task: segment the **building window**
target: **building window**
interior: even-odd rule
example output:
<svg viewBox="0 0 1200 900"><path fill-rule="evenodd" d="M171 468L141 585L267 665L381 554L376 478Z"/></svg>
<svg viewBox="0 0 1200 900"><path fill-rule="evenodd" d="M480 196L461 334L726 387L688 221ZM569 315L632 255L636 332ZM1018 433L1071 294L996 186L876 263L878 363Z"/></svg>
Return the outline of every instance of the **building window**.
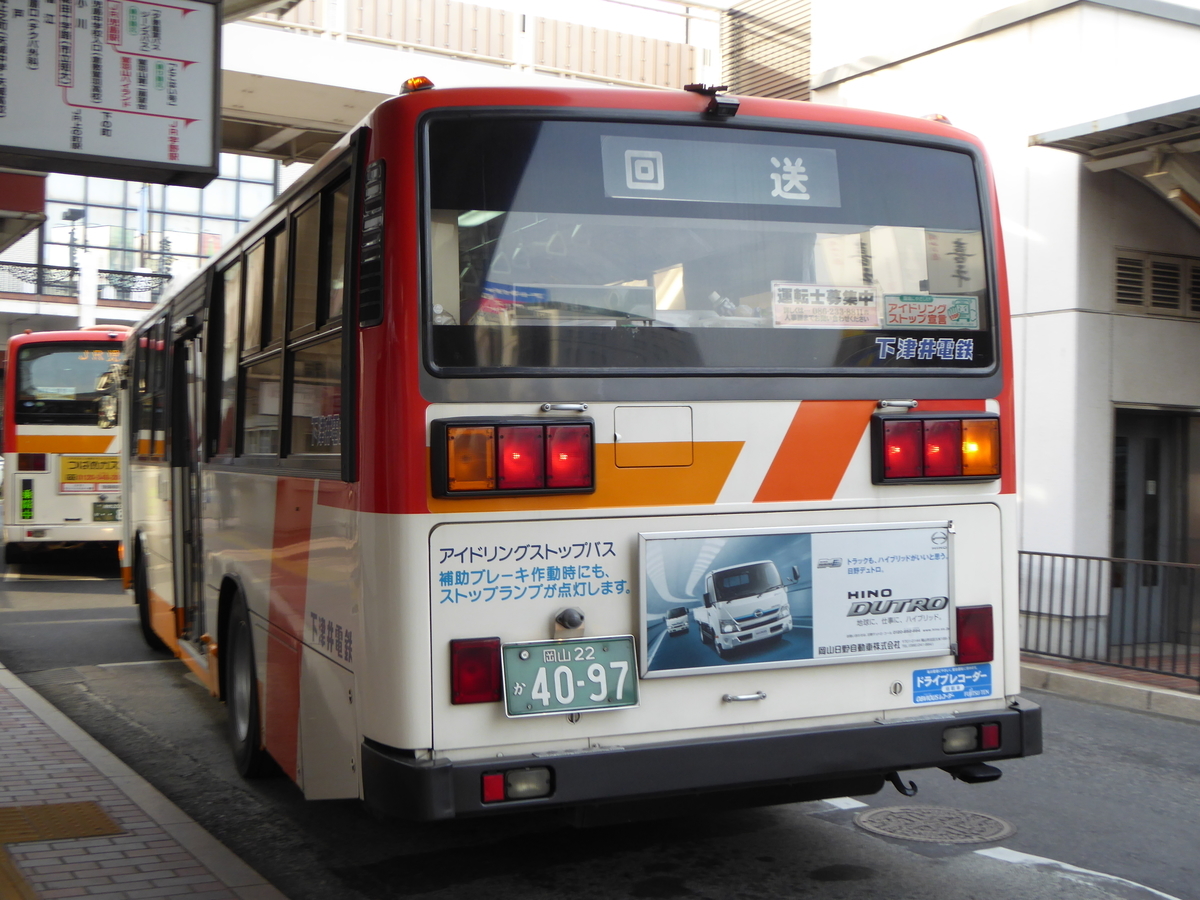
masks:
<svg viewBox="0 0 1200 900"><path fill-rule="evenodd" d="M284 170L277 161L221 153L219 177L202 189L159 185L53 173L46 180L46 221L40 228L0 254L0 292L76 297L78 290L78 270L83 253L97 254L100 271L100 299L156 301L171 278L187 275L196 270L272 202L295 173Z"/></svg>

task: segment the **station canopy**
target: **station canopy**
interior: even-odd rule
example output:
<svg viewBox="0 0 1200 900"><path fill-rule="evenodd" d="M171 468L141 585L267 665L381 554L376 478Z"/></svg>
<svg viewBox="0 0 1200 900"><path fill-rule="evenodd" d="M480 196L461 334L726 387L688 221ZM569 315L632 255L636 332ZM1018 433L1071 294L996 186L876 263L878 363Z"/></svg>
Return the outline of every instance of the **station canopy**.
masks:
<svg viewBox="0 0 1200 900"><path fill-rule="evenodd" d="M1200 95L1174 101L1032 136L1029 141L1030 146L1043 146L1072 151L1085 156L1085 167L1094 172L1121 169L1149 185L1200 228Z"/></svg>

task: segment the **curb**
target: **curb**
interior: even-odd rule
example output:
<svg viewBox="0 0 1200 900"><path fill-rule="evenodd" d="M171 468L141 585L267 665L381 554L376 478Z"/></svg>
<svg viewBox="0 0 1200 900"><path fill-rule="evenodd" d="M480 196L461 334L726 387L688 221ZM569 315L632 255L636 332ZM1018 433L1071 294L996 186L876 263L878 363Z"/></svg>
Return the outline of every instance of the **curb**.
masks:
<svg viewBox="0 0 1200 900"><path fill-rule="evenodd" d="M1022 663L1020 668L1022 687L1091 701L1118 707L1150 712L1200 722L1200 695L1151 686L1136 684L1114 678L1074 672L1051 666Z"/></svg>
<svg viewBox="0 0 1200 900"><path fill-rule="evenodd" d="M242 900L287 900L286 896L211 835L155 788L4 666L0 664L0 687L6 689L135 804L213 875Z"/></svg>

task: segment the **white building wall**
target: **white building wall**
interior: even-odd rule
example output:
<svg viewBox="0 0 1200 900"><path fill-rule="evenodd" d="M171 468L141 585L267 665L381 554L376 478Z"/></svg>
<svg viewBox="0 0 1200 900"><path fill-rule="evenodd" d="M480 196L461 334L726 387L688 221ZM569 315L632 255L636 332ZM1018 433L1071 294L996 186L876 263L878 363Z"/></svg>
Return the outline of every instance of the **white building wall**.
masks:
<svg viewBox="0 0 1200 900"><path fill-rule="evenodd" d="M1013 314L1020 487L1023 497L1021 545L1024 549L1108 556L1114 407L1121 404L1200 409L1200 323L1114 313L1114 247L1200 256L1200 233L1147 188L1119 173L1090 174L1075 153L1027 146L1031 135L1200 93L1200 27L1108 7L1081 4L1062 8L817 89L816 101L919 116L938 113L983 138L995 170L1005 240ZM867 23L876 1L814 0L814 57L831 66L853 63L854 59L832 60L821 46L831 22L847 16ZM965 4L958 22L951 4L934 0L918 15L914 3L902 4L909 18L927 30L935 19L951 34L1000 7L982 0ZM921 48L893 23L893 50L858 44L857 58L872 53L894 59Z"/></svg>

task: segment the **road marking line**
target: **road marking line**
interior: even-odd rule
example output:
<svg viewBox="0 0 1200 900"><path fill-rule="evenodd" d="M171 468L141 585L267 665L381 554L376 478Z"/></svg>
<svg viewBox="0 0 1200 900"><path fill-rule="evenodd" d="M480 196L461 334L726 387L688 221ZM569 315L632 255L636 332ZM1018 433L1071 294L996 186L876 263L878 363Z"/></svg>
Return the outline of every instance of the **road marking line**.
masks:
<svg viewBox="0 0 1200 900"><path fill-rule="evenodd" d="M178 660L173 657L168 659L161 659L110 663L104 664L97 664L97 667L107 668L108 667L122 667L148 665L155 664L174 663Z"/></svg>
<svg viewBox="0 0 1200 900"><path fill-rule="evenodd" d="M646 665L648 669L652 665L653 660L663 641L667 636L667 632L664 627L664 630L653 644L648 653L648 657Z"/></svg>
<svg viewBox="0 0 1200 900"><path fill-rule="evenodd" d="M1177 897L1128 879L1076 866L1063 862L1018 851L1003 847L994 847L970 851L1000 861L1029 866L1041 866L1059 870L1067 874L1083 875L1109 882L1139 889L1166 900L1180 900ZM846 810L867 807L869 804L850 797L828 798L822 801L837 809Z"/></svg>
<svg viewBox="0 0 1200 900"><path fill-rule="evenodd" d="M866 803L850 797L841 797L839 798L826 799L825 802L838 809L845 810L862 808L869 805Z"/></svg>
<svg viewBox="0 0 1200 900"><path fill-rule="evenodd" d="M136 620L131 617L107 617L105 618L92 618L68 620L44 620L25 622L9 622L4 625L8 628L22 626L40 626L107 622L116 623L128 624Z"/></svg>
<svg viewBox="0 0 1200 900"><path fill-rule="evenodd" d="M1167 900L1179 900L1174 896L1128 879L1076 866L1059 861L1001 847L978 849L972 852L999 860L1027 866L1043 866L1059 869L1065 872L1081 874L1111 882L1140 889Z"/></svg>

